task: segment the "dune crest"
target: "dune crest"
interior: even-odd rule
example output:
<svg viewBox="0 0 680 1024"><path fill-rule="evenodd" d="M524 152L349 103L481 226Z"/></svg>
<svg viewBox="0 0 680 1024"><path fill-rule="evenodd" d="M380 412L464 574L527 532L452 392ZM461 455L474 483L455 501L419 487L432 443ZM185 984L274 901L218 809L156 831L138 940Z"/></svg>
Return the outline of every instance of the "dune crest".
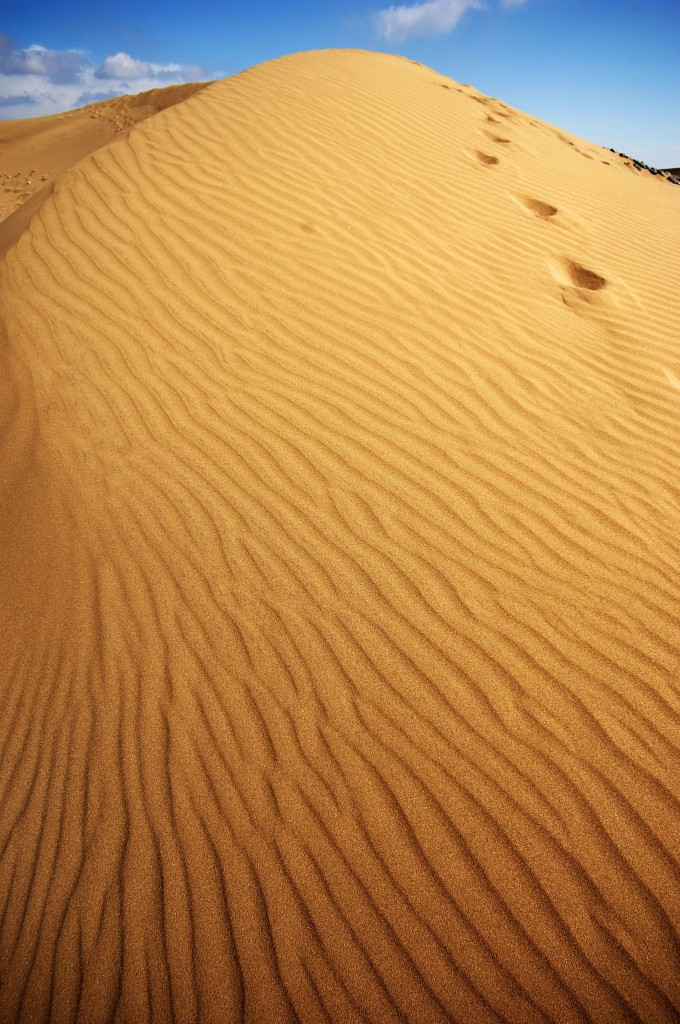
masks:
<svg viewBox="0 0 680 1024"><path fill-rule="evenodd" d="M282 58L201 90L65 171L0 267L0 1021L357 1022L676 1022L680 1013L679 758L680 686L678 483L680 476L679 312L680 188L636 173L609 153L401 58L355 51L325 51Z"/></svg>

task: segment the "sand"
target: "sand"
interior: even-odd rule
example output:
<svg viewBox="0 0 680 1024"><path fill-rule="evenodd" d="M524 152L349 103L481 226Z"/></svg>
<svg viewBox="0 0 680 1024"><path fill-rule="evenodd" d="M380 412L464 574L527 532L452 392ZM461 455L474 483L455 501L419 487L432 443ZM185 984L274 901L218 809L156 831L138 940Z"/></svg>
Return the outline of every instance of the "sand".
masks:
<svg viewBox="0 0 680 1024"><path fill-rule="evenodd" d="M35 154L28 169L55 171L54 191L19 227L0 268L0 1020L72 1022L556 1022L677 1022L680 1012L680 573L680 187L634 169L621 158L403 58L353 51L326 51L286 57L209 86L109 139L72 166ZM36 126L45 147L82 113Z"/></svg>
<svg viewBox="0 0 680 1024"><path fill-rule="evenodd" d="M55 116L11 121L0 121L0 256L4 255L26 228L44 200L49 197L62 174L85 156L128 133L139 122L197 93L209 83L188 83L149 91L138 95L118 97Z"/></svg>

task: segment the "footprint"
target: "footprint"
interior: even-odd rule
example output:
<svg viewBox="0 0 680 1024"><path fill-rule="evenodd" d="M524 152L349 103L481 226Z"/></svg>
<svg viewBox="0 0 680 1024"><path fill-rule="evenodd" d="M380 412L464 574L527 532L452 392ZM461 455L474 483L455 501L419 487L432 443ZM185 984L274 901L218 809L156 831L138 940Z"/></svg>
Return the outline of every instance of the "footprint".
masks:
<svg viewBox="0 0 680 1024"><path fill-rule="evenodd" d="M583 266L583 265L567 259L563 261L563 265L573 286L590 291L598 291L604 288L607 284L607 280L595 272Z"/></svg>
<svg viewBox="0 0 680 1024"><path fill-rule="evenodd" d="M556 132L556 137L575 151L575 152L589 160L594 160L593 156L581 149L571 140L559 132Z"/></svg>
<svg viewBox="0 0 680 1024"><path fill-rule="evenodd" d="M440 75L435 83L444 89L457 92L462 95L467 95L466 91L470 88L469 86L459 85L449 80L441 80L441 76Z"/></svg>
<svg viewBox="0 0 680 1024"><path fill-rule="evenodd" d="M493 142L497 144L510 144L512 140L499 136L495 135L491 132L485 132L488 138Z"/></svg>
<svg viewBox="0 0 680 1024"><path fill-rule="evenodd" d="M631 325L639 320L642 310L641 304L634 290L622 279L617 277L607 278L579 262L568 258L554 257L547 262L551 273L559 288L561 300L568 309L579 316L598 323L612 335L630 335Z"/></svg>
<svg viewBox="0 0 680 1024"><path fill-rule="evenodd" d="M496 118L490 115L487 115L485 119L486 123L500 124L501 122Z"/></svg>
<svg viewBox="0 0 680 1024"><path fill-rule="evenodd" d="M604 294L610 283L601 275L578 262L567 258L554 258L549 261L550 271L560 287L562 302L579 316L594 317L599 320L606 326L611 326L611 316L617 305L616 295Z"/></svg>
<svg viewBox="0 0 680 1024"><path fill-rule="evenodd" d="M496 165L500 162L498 158L484 153L480 151L474 151L474 157L482 164L488 166Z"/></svg>
<svg viewBox="0 0 680 1024"><path fill-rule="evenodd" d="M522 195L518 195L513 198L529 212L542 219L547 220L553 217L559 212L555 206L534 198Z"/></svg>

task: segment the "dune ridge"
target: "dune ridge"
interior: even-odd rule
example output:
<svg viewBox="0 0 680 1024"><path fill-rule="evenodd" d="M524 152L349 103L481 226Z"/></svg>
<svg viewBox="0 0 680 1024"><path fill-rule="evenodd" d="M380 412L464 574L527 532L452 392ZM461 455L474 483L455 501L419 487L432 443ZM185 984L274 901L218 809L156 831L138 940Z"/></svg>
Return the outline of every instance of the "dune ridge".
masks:
<svg viewBox="0 0 680 1024"><path fill-rule="evenodd" d="M679 605L680 354L678 350L680 190L654 177L643 179L612 154L402 58L352 51L325 51L282 58L201 90L65 172L0 265L1 348L0 517L0 1021L429 1022L675 1022L680 1012Z"/></svg>

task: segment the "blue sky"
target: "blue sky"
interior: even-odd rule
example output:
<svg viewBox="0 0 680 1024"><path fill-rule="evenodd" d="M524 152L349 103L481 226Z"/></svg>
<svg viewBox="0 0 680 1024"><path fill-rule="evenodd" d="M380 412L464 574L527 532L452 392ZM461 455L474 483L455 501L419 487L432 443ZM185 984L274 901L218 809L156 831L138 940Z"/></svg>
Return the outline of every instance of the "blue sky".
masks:
<svg viewBox="0 0 680 1024"><path fill-rule="evenodd" d="M229 0L147 0L142 4L119 0L114 5L104 0L36 0L13 3L0 22L0 118L28 117L51 113L124 92L136 92L175 81L228 76L264 60L295 51L333 47L349 47L400 53L578 135L625 152L660 167L680 165L680 0L637 2L603 0L441 0L395 4L357 0L251 0L247 5Z"/></svg>

